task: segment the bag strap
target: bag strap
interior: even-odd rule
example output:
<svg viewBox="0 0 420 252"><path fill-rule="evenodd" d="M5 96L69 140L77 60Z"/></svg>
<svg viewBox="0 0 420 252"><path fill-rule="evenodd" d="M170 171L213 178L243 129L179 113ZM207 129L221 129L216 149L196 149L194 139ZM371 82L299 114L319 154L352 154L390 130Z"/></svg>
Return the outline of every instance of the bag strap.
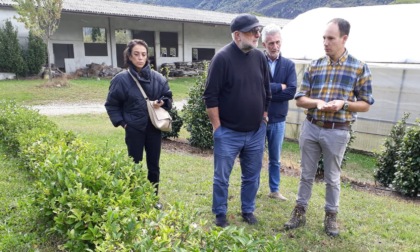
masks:
<svg viewBox="0 0 420 252"><path fill-rule="evenodd" d="M128 72L136 83L140 90L142 94L145 99L145 100L149 100L149 99L145 93L143 89L138 81L132 74L129 69L127 70Z"/></svg>

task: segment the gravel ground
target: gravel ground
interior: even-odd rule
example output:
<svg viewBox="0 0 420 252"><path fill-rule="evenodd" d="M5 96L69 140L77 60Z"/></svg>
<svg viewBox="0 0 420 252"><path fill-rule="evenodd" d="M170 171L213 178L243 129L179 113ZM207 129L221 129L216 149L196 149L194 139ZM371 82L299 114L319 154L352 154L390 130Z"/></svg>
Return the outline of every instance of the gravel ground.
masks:
<svg viewBox="0 0 420 252"><path fill-rule="evenodd" d="M69 104L55 103L51 103L53 104L31 106L31 107L38 110L40 114L47 115L52 115L50 116L58 115L81 114L104 113L106 112L104 104L94 103L75 103ZM182 109L186 102L186 100L178 102L174 102L174 105L178 110Z"/></svg>

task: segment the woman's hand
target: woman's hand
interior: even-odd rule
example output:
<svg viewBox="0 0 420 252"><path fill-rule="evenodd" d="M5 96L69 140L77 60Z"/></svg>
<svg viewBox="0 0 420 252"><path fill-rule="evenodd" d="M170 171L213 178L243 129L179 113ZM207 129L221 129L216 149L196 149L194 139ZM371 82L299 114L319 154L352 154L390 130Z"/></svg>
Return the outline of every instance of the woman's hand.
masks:
<svg viewBox="0 0 420 252"><path fill-rule="evenodd" d="M156 100L152 102L152 103L155 108L158 108L164 105L164 101L162 100L158 101L160 100Z"/></svg>

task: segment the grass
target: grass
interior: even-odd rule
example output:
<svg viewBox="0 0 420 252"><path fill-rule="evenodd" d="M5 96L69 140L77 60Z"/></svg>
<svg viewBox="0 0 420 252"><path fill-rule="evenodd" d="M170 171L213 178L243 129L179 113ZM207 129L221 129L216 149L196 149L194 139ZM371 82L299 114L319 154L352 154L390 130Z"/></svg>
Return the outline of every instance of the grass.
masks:
<svg viewBox="0 0 420 252"><path fill-rule="evenodd" d="M356 191L349 184L343 183L339 219L341 234L339 238L333 239L326 236L323 230L323 224L325 186L321 183L315 183L308 213L308 221L306 227L291 231L283 231L283 224L287 221L294 206L294 200L297 194L298 177L282 176L281 192L290 200L286 202L279 202L268 198L268 173L266 165L261 174L261 184L257 199L257 207L256 214L261 222L255 226L249 226L242 221L240 215L240 166L236 164L231 175L228 219L232 225L243 227L248 231L264 237L281 234L285 251L419 251L420 243L416 235L420 232L420 217L417 213L419 209L418 203L412 202L390 197L374 195L368 192ZM212 157L196 156L175 151L162 151L161 164L161 175L160 198L166 207L182 201L189 210L198 212L201 219L207 220L210 227L214 217L211 212L213 165ZM113 128L105 115L74 115L49 117L63 128L77 132L85 140L101 145L110 144L114 148L125 149L123 130ZM362 167L359 173L363 173L363 169L371 170L372 157L355 154L351 154L345 171L353 176L353 167ZM283 154L283 162L292 163L297 163L296 160L284 160L288 157L298 158L298 145L293 142L286 142Z"/></svg>
<svg viewBox="0 0 420 252"><path fill-rule="evenodd" d="M57 87L45 87L46 80L6 80L0 81L0 97L3 99L12 99L18 102L28 105L41 105L51 103L76 103L83 102L102 103L105 101L109 87L110 79L98 79L83 78L81 79L70 79L67 86ZM188 96L189 87L195 82L195 78L182 77L184 78L175 78L169 80L169 84L174 94L174 101L180 101L187 98Z"/></svg>
<svg viewBox="0 0 420 252"><path fill-rule="evenodd" d="M299 181L297 177L282 176L281 191L290 201L284 202L268 199L268 174L266 165L262 170L260 191L257 196L257 206L256 213L260 222L254 226L249 226L240 219L240 166L236 164L231 175L228 217L231 225L245 228L246 232L254 233L262 238L280 234L284 245L283 251L420 251L420 241L418 237L420 229L419 203L391 197L374 195L368 192L355 190L347 183L342 183L342 189L339 218L341 233L339 237L334 239L326 236L323 230L323 211L325 192L325 184L315 182L307 216L307 226L291 231L283 231L283 224L287 221L294 206ZM0 251L52 251L57 250L37 227L36 211L27 208L30 201L31 183L30 179L24 171L19 170L18 166L11 157L1 154L0 165L0 237ZM211 156L199 156L173 150L163 150L161 158L161 174L160 197L166 209L178 202L182 202L188 210L198 212L200 219L207 220L207 225L212 226L214 217L211 212L212 196L213 160ZM64 129L74 131L83 139L97 145L108 145L112 147L125 150L124 131L120 128L113 128L106 114L82 115L50 116L49 118ZM360 154L350 153L346 166L343 170L343 174L361 181L372 181L372 173L375 161L373 157ZM283 149L282 163L295 168L299 167L299 148L297 143L285 141ZM77 85L90 86L99 91L102 87L89 84L93 80L79 80L69 88ZM177 92L185 92L188 83L170 85L177 97ZM180 136L185 139L189 134L183 129ZM32 80L28 86L33 85ZM178 85L180 89L173 88ZM0 93L4 91L2 86Z"/></svg>
<svg viewBox="0 0 420 252"><path fill-rule="evenodd" d="M4 148L0 145L0 210L0 251L33 251L38 248L41 251L56 251L58 247L53 245L56 240L45 236L45 229L39 222L36 209L31 209L32 193L32 184L34 183L28 173L20 168L16 160L12 157L6 156Z"/></svg>

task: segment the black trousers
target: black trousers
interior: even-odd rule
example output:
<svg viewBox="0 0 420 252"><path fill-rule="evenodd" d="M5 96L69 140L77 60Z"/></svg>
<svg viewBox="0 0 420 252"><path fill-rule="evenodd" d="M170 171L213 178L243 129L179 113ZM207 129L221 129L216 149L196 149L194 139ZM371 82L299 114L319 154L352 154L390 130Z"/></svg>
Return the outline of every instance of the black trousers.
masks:
<svg viewBox="0 0 420 252"><path fill-rule="evenodd" d="M149 120L145 133L129 126L126 127L125 132L125 140L127 147L129 156L132 157L135 163L138 163L143 160L143 148L146 153L146 161L148 172L148 179L155 187L157 196L158 192L158 186L160 174L160 168L159 164L161 149L161 131L155 128Z"/></svg>

